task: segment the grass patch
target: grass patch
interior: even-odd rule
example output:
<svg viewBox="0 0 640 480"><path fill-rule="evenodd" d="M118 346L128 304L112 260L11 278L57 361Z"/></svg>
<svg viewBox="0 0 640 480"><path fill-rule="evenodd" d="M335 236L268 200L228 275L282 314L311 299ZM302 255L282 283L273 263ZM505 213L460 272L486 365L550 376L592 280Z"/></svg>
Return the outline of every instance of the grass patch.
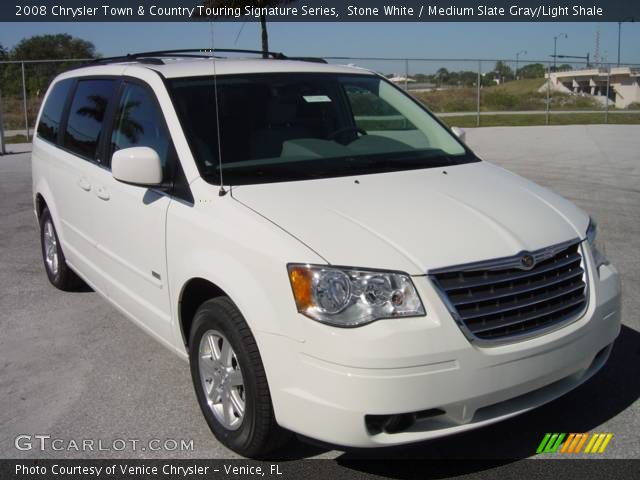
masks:
<svg viewBox="0 0 640 480"><path fill-rule="evenodd" d="M10 137L5 137L4 140L5 144L27 143L28 143L28 141L25 135L15 135Z"/></svg>
<svg viewBox="0 0 640 480"><path fill-rule="evenodd" d="M605 117L604 113L573 113L569 114L555 113L551 113L549 125L572 125L595 124L640 124L640 114L634 113L613 113L608 115L608 122L605 122ZM480 118L480 127L501 126L531 126L546 125L546 116L543 114L516 114L512 115L482 115ZM476 115L468 115L455 117L444 117L440 119L450 126L456 126L466 128L476 127Z"/></svg>
<svg viewBox="0 0 640 480"><path fill-rule="evenodd" d="M524 79L488 87L482 87L480 95L480 111L500 111L539 110L546 108L547 91L537 92L543 84L545 79ZM477 91L475 87L467 87L425 92L411 92L417 99L423 103L435 113L476 111L477 101ZM572 110L576 109L595 110L602 110L602 105L592 97L579 96L558 92L550 92L550 109L555 110Z"/></svg>
<svg viewBox="0 0 640 480"><path fill-rule="evenodd" d="M10 97L2 95L2 104L0 106L3 110L3 114L4 126L6 130L25 129L24 110L23 99L19 97ZM30 125L34 123L37 116L42 98L38 97L29 97L27 100L27 108L29 121Z"/></svg>
<svg viewBox="0 0 640 480"><path fill-rule="evenodd" d="M507 82L497 86L485 87L488 89L492 89L500 91L508 92L512 94L520 95L529 93L537 91L544 83L544 78L534 78L532 79L524 79L512 81Z"/></svg>

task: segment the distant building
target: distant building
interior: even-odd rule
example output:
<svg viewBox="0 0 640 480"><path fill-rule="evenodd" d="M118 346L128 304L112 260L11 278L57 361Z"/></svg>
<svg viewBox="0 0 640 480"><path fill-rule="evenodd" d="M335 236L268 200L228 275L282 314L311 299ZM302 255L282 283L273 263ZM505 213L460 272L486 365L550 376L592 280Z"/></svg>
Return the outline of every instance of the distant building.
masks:
<svg viewBox="0 0 640 480"><path fill-rule="evenodd" d="M548 81L552 90L579 95L592 96L604 104L607 97L616 108L625 108L632 103L640 101L640 70L627 67L612 67L609 79L609 89L607 93L607 73L606 69L593 68L589 69L554 72L545 75L547 81L538 91L546 91Z"/></svg>
<svg viewBox="0 0 640 480"><path fill-rule="evenodd" d="M411 83L415 82L415 80L409 77L397 74L395 74L387 79L389 80L389 81L396 84L400 84Z"/></svg>
<svg viewBox="0 0 640 480"><path fill-rule="evenodd" d="M407 77L395 74L388 78L389 81L404 89L406 84L406 89L417 92L420 91L430 91L436 89L436 85L432 83L426 82L419 82L411 77Z"/></svg>

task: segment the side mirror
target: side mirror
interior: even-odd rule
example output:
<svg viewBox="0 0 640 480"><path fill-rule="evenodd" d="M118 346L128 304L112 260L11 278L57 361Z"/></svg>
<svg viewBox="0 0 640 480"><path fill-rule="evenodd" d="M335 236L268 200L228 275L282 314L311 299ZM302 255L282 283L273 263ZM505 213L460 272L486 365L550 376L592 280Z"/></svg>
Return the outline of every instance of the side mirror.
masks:
<svg viewBox="0 0 640 480"><path fill-rule="evenodd" d="M462 128L454 126L452 128L451 126L451 131L463 142L467 141L466 140L466 131Z"/></svg>
<svg viewBox="0 0 640 480"><path fill-rule="evenodd" d="M117 180L125 183L144 186L149 186L160 185L163 180L162 164L159 156L156 151L148 147L130 147L115 152L112 157L111 164L112 175Z"/></svg>

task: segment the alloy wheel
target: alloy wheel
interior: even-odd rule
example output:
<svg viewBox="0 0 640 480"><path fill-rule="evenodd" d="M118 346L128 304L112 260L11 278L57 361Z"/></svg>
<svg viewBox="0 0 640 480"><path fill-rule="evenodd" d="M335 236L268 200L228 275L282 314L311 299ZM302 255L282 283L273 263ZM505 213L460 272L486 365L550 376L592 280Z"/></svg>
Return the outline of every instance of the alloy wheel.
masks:
<svg viewBox="0 0 640 480"><path fill-rule="evenodd" d="M217 420L228 430L236 430L241 426L245 412L245 387L242 372L235 353L227 338L220 332L216 330L209 330L202 336L199 347L199 369L202 388L209 406Z"/></svg>

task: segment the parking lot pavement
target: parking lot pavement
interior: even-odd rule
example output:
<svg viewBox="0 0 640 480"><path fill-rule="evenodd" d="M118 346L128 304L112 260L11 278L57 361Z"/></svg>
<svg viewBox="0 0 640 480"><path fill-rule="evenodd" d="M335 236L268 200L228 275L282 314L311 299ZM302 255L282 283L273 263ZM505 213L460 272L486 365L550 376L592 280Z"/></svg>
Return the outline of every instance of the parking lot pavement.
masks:
<svg viewBox="0 0 640 480"><path fill-rule="evenodd" d="M152 340L93 292L61 293L49 285L42 267L36 223L32 212L29 155L22 152L0 157L0 337L0 457L71 457L228 458L236 456L213 439L202 417L193 392L187 365ZM524 458L531 456L545 432L610 432L615 434L604 456L640 458L640 402L640 318L640 126L487 127L468 131L468 142L481 157L506 167L560 193L594 215L607 246L606 253L622 273L624 294L623 307L624 326L608 365L588 383L560 399L517 418L475 431L408 447L375 451L340 451L294 442L282 453L295 458L315 457ZM18 434L44 434L64 440L63 446L86 439L103 440L103 446L111 446L114 439L139 440L136 450L86 452L42 450L20 451L13 444ZM154 451L142 450L151 439L193 440L193 450ZM8 145L10 151L19 151L21 146Z"/></svg>

